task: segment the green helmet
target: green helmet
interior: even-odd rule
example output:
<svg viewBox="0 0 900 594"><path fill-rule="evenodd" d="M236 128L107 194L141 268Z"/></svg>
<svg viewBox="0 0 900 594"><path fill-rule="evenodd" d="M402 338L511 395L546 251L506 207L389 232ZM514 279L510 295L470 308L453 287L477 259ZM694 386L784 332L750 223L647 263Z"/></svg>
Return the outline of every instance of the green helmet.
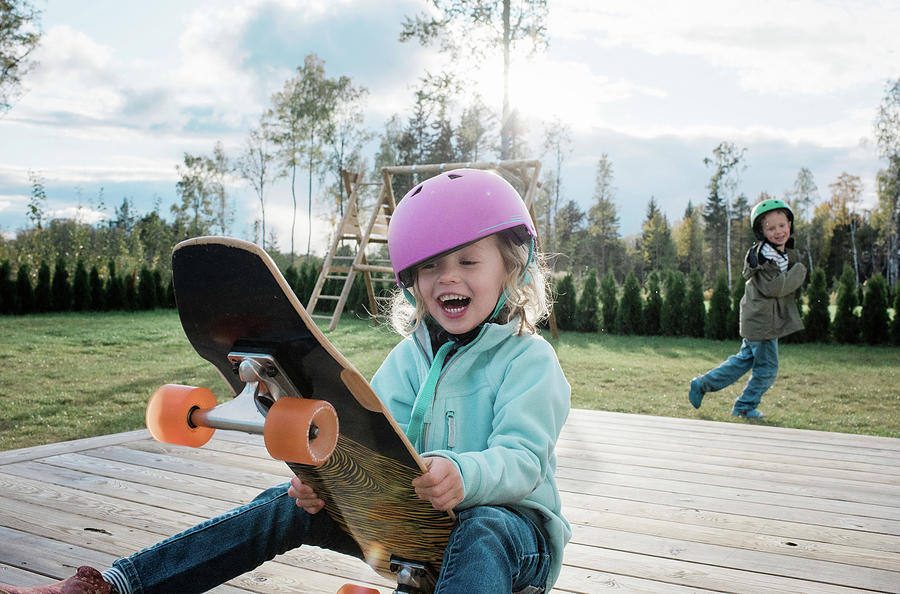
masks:
<svg viewBox="0 0 900 594"><path fill-rule="evenodd" d="M794 215L792 210L786 202L778 199L767 199L755 205L751 210L750 216L751 226L758 239L764 239L761 229L757 225L762 215L773 210L784 209L791 224L791 229L793 232L793 227Z"/></svg>

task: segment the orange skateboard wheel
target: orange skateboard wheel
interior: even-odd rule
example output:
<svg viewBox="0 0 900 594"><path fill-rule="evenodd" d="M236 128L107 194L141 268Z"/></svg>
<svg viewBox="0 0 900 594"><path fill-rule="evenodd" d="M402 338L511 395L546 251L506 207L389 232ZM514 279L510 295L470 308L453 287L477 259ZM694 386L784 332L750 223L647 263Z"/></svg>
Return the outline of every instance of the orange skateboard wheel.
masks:
<svg viewBox="0 0 900 594"><path fill-rule="evenodd" d="M351 584L345 584L338 590L337 594L380 594L379 590L372 588Z"/></svg>
<svg viewBox="0 0 900 594"><path fill-rule="evenodd" d="M264 439L267 450L273 458L284 461L317 466L326 462L336 447L338 435L338 419L336 411L331 404L325 401L290 397L284 397L277 400L268 411L264 426Z"/></svg>
<svg viewBox="0 0 900 594"><path fill-rule="evenodd" d="M217 405L216 396L206 388L172 384L166 384L158 389L151 397L146 410L145 421L152 436L160 442L195 447L203 446L213 436L214 428L196 426L191 423L190 416L195 409L210 409Z"/></svg>

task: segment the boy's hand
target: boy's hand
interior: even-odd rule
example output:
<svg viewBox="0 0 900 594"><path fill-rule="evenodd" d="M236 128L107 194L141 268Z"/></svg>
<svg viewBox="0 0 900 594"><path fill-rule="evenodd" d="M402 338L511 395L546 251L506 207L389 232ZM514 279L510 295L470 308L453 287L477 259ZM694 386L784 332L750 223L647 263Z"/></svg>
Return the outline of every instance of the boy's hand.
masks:
<svg viewBox="0 0 900 594"><path fill-rule="evenodd" d="M449 511L461 502L464 496L464 490L461 476L455 464L446 458L440 457L428 457L423 459L428 472L416 479L411 483L420 499L429 501L435 509L442 511Z"/></svg>
<svg viewBox="0 0 900 594"><path fill-rule="evenodd" d="M291 479L288 491L288 495L294 498L296 505L302 508L310 514L316 514L324 507L325 502L319 498L312 488L302 483L300 479L296 476Z"/></svg>

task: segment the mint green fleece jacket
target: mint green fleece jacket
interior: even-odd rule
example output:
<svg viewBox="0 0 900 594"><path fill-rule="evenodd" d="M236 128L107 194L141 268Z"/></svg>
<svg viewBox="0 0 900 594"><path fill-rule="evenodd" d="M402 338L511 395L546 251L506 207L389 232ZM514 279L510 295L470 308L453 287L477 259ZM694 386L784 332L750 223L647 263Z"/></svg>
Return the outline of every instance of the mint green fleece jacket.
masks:
<svg viewBox="0 0 900 594"><path fill-rule="evenodd" d="M552 346L538 335L516 335L520 321L514 320L504 325L486 324L477 338L457 352L445 365L437 385L433 401L425 413L421 453L427 456L442 456L454 462L461 473L465 494L458 510L484 505L508 506L531 518L543 531L549 545L552 563L547 585L548 592L560 573L564 546L572 533L561 513L561 502L555 480L556 462L555 445L570 408L570 390ZM372 386L405 431L408 425L416 395L426 379L433 355L427 329L422 325L393 349L372 379Z"/></svg>

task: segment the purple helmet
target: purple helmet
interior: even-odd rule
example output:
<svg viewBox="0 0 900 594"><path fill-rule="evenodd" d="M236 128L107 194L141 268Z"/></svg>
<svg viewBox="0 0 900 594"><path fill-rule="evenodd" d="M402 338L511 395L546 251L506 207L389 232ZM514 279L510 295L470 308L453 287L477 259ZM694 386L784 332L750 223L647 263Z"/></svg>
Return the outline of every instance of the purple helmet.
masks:
<svg viewBox="0 0 900 594"><path fill-rule="evenodd" d="M536 237L535 228L527 208L516 190L503 177L489 171L474 169L456 169L432 177L417 185L403 197L391 218L388 230L388 243L390 258L400 287L409 287L413 283L412 268L431 258L504 230L513 232L518 242L524 243Z"/></svg>

